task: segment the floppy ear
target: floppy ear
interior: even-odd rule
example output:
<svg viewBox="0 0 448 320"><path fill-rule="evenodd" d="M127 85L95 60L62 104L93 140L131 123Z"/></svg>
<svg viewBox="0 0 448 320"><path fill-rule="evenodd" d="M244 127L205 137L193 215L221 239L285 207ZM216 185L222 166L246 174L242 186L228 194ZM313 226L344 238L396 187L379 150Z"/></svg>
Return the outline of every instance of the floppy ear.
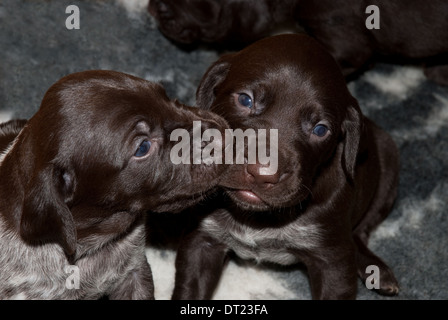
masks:
<svg viewBox="0 0 448 320"><path fill-rule="evenodd" d="M230 67L228 60L234 54L227 54L214 63L206 72L203 77L200 83L196 93L196 103L199 108L209 110L216 97L215 92L216 86L220 84L226 77Z"/></svg>
<svg viewBox="0 0 448 320"><path fill-rule="evenodd" d="M76 248L76 231L74 221L71 212L66 203L73 195L74 183L74 176L68 172L57 168L53 165L49 165L42 170L39 170L32 178L25 191L25 196L20 224L20 234L25 241L32 243L56 242L62 246L68 256L74 255Z"/></svg>
<svg viewBox="0 0 448 320"><path fill-rule="evenodd" d="M349 181L353 181L355 176L357 157L359 152L362 135L363 127L363 117L361 112L357 103L355 102L353 106L348 107L347 111L346 116L342 124L342 130L345 136L344 139L344 144L342 160L342 166L347 177Z"/></svg>

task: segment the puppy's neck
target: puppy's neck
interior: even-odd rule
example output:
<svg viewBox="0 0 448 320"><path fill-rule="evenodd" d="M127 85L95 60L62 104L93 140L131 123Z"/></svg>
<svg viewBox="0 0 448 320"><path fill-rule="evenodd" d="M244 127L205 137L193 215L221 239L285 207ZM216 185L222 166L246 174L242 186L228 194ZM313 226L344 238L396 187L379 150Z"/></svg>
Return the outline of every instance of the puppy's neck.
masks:
<svg viewBox="0 0 448 320"><path fill-rule="evenodd" d="M89 206L80 205L71 209L74 219L76 227L77 241L76 259L80 258L107 246L112 243L115 243L117 239L124 239L130 234L134 234L136 229L143 229L145 221L145 213L135 213L124 211L111 212L110 210L102 208Z"/></svg>
<svg viewBox="0 0 448 320"><path fill-rule="evenodd" d="M24 184L25 182L21 173L24 169L22 166L19 148L17 145L18 137L0 154L0 214L4 217L5 221L9 227L18 230L20 222L20 218L24 196Z"/></svg>
<svg viewBox="0 0 448 320"><path fill-rule="evenodd" d="M8 153L0 164L0 212L10 229L19 230L20 219L24 197L24 189L21 185L21 178L17 166L13 164L14 160L10 157Z"/></svg>

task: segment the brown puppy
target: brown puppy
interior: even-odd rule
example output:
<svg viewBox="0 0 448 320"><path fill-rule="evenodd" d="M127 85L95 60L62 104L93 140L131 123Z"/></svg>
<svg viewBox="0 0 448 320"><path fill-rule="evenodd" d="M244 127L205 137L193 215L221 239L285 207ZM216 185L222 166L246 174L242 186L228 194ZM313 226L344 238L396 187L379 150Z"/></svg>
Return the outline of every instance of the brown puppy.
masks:
<svg viewBox="0 0 448 320"><path fill-rule="evenodd" d="M399 167L398 150L390 136L361 114L357 101L350 95L338 66L329 54L313 39L304 35L282 35L263 39L235 54L225 55L209 68L197 90L197 103L201 108L214 111L225 118L233 129L278 129L278 171L266 174L266 166L258 162L231 166L220 180L231 203L223 202L219 208L203 218L197 229L187 235L178 252L174 299L205 299L211 297L223 267L226 255L232 251L242 258L285 264L303 262L308 269L313 299L355 298L358 274L362 279L368 278L367 266L374 265L380 269L380 293L391 295L398 293L398 284L390 268L367 248L368 235L389 213L396 197Z"/></svg>
<svg viewBox="0 0 448 320"><path fill-rule="evenodd" d="M296 27L294 15L296 6L295 1L245 0L149 0L148 10L156 19L161 32L173 40L187 44L200 42L213 43L238 43L242 44L256 40L271 33L277 28Z"/></svg>
<svg viewBox="0 0 448 320"><path fill-rule="evenodd" d="M344 75L348 76L366 67L375 58L382 56L403 63L416 62L425 64L425 75L430 79L442 85L448 85L448 19L446 18L448 10L448 2L444 0L435 0L428 2L417 0L402 0L394 1L376 0L372 1L368 0L359 1L355 0L342 1L320 0L318 1L300 1L297 10L297 19L307 32L323 44L326 49L332 54L342 69ZM379 15L377 19L379 29L368 29L365 23L372 11L366 12L366 8L371 5L377 5Z"/></svg>
<svg viewBox="0 0 448 320"><path fill-rule="evenodd" d="M161 31L168 37L180 42L187 43L197 42L222 43L236 42L245 43L265 37L280 26L289 26L290 30L295 31L298 24L325 46L342 68L344 75L348 76L365 68L373 58L379 56L395 58L402 62L422 62L426 65L425 72L428 78L440 84L448 85L448 21L446 17L448 10L448 2L444 0L434 0L427 2L416 0L407 1L403 0L388 1L382 0L347 0L343 1L323 0L287 0L283 1L271 0L150 0L149 10L157 20ZM371 5L376 5L379 13L377 20L380 29L368 29L365 24L372 12L366 8Z"/></svg>
<svg viewBox="0 0 448 320"><path fill-rule="evenodd" d="M12 121L0 126L0 282L0 299L94 299L106 295L111 299L153 299L153 285L151 271L145 256L145 215L148 210L159 212L180 210L199 201L207 190L215 186L222 169L219 165L174 165L170 159L170 150L175 142L169 140L172 130L182 128L191 133L194 120L201 121L204 126L224 130L226 122L210 112L184 106L169 100L161 86L123 73L108 71L86 71L64 77L48 90L37 113L28 121Z"/></svg>

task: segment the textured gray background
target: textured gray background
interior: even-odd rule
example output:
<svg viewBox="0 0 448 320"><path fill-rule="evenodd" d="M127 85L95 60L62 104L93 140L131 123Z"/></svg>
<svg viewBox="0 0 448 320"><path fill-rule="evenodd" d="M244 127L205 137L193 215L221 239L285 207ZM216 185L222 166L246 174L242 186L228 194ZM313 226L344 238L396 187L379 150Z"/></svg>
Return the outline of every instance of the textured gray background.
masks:
<svg viewBox="0 0 448 320"><path fill-rule="evenodd" d="M219 56L215 50L202 48L184 52L161 35L145 7L147 0L72 1L54 0L0 0L0 122L12 118L30 118L38 108L45 91L58 79L70 73L90 69L111 69L128 73L147 79L162 82L170 96L188 104L195 104L194 93L205 70ZM385 299L448 299L447 267L448 263L447 218L448 182L448 88L439 86L426 80L421 70L417 67L377 64L374 68L348 86L359 102L364 112L392 135L400 149L402 162L399 195L393 211L387 220L372 235L370 247L392 267L401 285L399 297ZM281 268L232 262L227 266L214 299L310 299L307 275L300 266ZM174 252L168 249L148 247L147 254L155 277L157 299L168 299L172 289ZM67 30L65 8L73 3L81 9L81 30ZM358 299L382 299L384 298L366 289L360 281Z"/></svg>

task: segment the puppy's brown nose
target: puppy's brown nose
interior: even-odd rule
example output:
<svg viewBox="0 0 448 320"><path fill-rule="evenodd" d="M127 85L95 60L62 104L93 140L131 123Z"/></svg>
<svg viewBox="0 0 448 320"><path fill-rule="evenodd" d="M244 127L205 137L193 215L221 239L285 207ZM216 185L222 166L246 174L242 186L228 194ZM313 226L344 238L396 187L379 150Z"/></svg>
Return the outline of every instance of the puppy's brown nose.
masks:
<svg viewBox="0 0 448 320"><path fill-rule="evenodd" d="M258 164L248 164L246 167L246 176L249 183L255 184L259 187L263 188L267 188L271 187L279 182L280 176L278 172L269 172L269 166L264 165L256 163Z"/></svg>

